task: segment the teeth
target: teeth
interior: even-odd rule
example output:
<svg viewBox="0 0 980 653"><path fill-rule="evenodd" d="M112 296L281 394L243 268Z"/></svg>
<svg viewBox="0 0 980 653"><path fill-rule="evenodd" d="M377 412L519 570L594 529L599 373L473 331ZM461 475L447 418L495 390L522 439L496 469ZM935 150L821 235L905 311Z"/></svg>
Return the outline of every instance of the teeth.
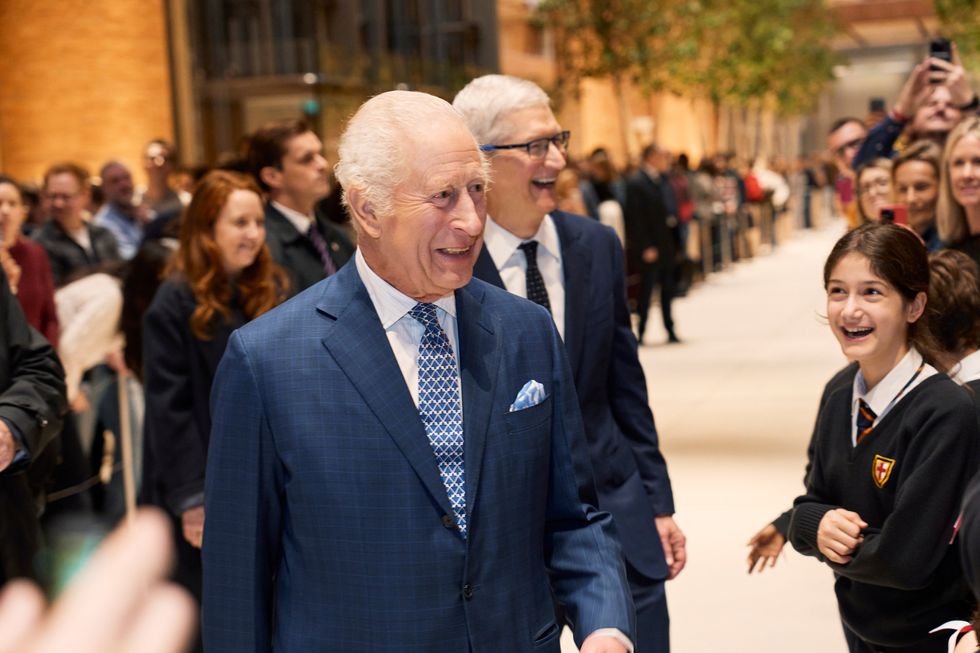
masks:
<svg viewBox="0 0 980 653"><path fill-rule="evenodd" d="M444 248L443 251L450 254L460 254L468 252L470 249L470 247L463 248Z"/></svg>
<svg viewBox="0 0 980 653"><path fill-rule="evenodd" d="M870 334L873 330L872 328L868 328L852 329L844 328L845 333L850 336L854 337L858 337Z"/></svg>

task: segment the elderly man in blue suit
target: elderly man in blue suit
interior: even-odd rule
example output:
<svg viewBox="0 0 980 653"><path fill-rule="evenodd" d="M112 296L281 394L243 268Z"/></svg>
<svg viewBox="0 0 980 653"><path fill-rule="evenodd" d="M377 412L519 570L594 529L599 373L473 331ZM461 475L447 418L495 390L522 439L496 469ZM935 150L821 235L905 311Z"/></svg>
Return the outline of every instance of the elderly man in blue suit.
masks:
<svg viewBox="0 0 980 653"><path fill-rule="evenodd" d="M359 109L340 140L337 174L360 239L354 262L232 335L211 394L213 423L206 482L203 621L205 649L212 653L283 652L558 652L560 630L552 611L552 595L568 606L577 642L588 653L624 653L635 638L633 609L611 518L580 499L593 494L587 459L579 455L583 429L566 356L546 310L470 277L482 243L487 166L464 122L447 102L421 93L394 91L374 97Z"/></svg>
<svg viewBox="0 0 980 653"><path fill-rule="evenodd" d="M613 514L622 544L637 617L637 652L669 652L669 621L663 580L676 577L686 562L685 537L672 518L674 510L671 486L646 393L646 384L626 304L623 252L615 232L593 220L557 210L555 183L565 164L569 132L563 131L552 112L547 95L534 83L509 76L489 75L472 80L453 101L490 158L492 186L489 190L485 242L475 268L475 276L546 307L550 311L567 350L584 422L600 508Z"/></svg>

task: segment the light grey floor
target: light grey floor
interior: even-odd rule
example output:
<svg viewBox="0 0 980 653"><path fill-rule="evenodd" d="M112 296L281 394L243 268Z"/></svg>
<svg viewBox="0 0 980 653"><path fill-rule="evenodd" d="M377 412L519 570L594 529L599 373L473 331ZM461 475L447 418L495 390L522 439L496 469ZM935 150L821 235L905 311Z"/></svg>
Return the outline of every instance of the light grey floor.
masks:
<svg viewBox="0 0 980 653"><path fill-rule="evenodd" d="M829 570L812 558L804 558L788 547L776 567L756 576L746 574L746 542L753 533L789 506L802 487L805 453L823 384L846 362L822 317L826 302L821 280L823 262L844 226L834 223L817 232L797 232L771 254L736 265L733 270L715 276L674 304L677 332L685 343L673 347L659 344L665 337L653 315L641 359L647 374L651 401L673 482L678 523L688 536L689 563L678 579L668 583L673 653L700 653L704 651L826 653L845 650Z"/></svg>

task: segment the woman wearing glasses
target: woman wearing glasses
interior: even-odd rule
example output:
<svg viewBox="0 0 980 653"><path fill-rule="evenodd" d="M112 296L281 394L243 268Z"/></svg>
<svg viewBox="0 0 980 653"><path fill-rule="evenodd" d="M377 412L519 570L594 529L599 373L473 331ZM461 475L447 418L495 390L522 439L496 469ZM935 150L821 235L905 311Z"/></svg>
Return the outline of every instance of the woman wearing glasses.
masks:
<svg viewBox="0 0 980 653"><path fill-rule="evenodd" d="M880 210L893 202L892 176L892 162L885 158L877 158L864 165L858 170L856 178L857 198L857 213L860 224L877 223L881 221Z"/></svg>

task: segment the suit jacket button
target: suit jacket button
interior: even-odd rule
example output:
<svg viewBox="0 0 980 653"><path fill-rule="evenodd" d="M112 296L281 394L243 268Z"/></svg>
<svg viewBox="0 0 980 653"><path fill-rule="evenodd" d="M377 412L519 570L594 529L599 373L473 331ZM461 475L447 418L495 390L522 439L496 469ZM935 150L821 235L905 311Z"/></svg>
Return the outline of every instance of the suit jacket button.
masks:
<svg viewBox="0 0 980 653"><path fill-rule="evenodd" d="M448 529L456 529L456 524L455 519L450 515L443 515L441 519L443 526Z"/></svg>
<svg viewBox="0 0 980 653"><path fill-rule="evenodd" d="M469 584L464 584L462 591L462 595L465 600L470 600L473 596L474 592L473 587Z"/></svg>

